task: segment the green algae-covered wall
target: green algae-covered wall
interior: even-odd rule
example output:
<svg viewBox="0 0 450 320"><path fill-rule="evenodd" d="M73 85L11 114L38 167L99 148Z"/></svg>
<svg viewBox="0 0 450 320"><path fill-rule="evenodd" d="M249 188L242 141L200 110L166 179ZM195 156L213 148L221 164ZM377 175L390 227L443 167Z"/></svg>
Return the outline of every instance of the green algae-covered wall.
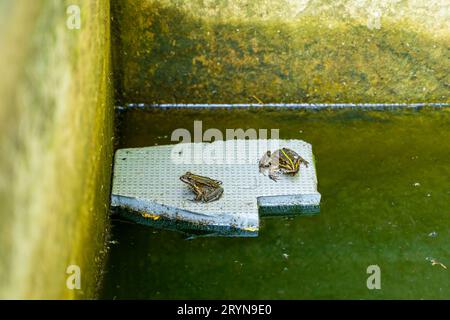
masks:
<svg viewBox="0 0 450 320"><path fill-rule="evenodd" d="M0 69L2 73L0 80L0 227L0 298L91 298L96 296L107 237L108 225L107 220L111 166L113 121L110 61L109 0L73 0L17 1L9 0L0 2ZM66 285L68 265L79 265L81 273L81 290L69 290ZM67 13L68 5L77 5L80 9L80 30L67 27L76 25L76 10Z"/></svg>
<svg viewBox="0 0 450 320"><path fill-rule="evenodd" d="M195 103L304 102L308 103L373 102L383 103L396 102L449 102L450 61L449 57L450 35L450 14L447 1L387 0L338 0L153 0L131 1L113 1L115 45L114 58L118 103L123 104L131 102L160 103Z"/></svg>

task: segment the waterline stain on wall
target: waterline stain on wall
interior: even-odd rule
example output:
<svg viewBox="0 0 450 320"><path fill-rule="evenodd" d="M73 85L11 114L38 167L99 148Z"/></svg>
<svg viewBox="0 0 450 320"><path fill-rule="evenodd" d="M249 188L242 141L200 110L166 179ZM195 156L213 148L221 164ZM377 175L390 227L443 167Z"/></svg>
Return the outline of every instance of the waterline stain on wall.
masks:
<svg viewBox="0 0 450 320"><path fill-rule="evenodd" d="M46 1L5 1L0 8L0 18L3 27L0 31L0 69L3 75L0 81L0 133L0 298L57 298L93 298L97 295L109 225L107 221L111 167L113 123L110 60L109 1L74 0L70 1ZM78 265L81 269L81 290L69 290L66 286L66 270L69 265ZM68 17L66 10L69 5L78 5L81 11L81 29L68 29L66 23Z"/></svg>

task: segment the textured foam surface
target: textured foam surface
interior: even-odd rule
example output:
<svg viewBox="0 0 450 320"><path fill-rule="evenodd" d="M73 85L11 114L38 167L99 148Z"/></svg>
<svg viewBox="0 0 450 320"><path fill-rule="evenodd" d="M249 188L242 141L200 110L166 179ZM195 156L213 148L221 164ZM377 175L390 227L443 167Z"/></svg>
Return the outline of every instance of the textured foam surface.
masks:
<svg viewBox="0 0 450 320"><path fill-rule="evenodd" d="M295 206L299 208L319 207L320 195L317 190L317 179L311 145L301 140L230 140L211 143L192 143L117 150L115 157L112 197L112 206L131 209L153 221L161 219L183 221L194 224L221 226L225 229L241 230L248 235L256 235L259 227L258 206L263 207ZM295 176L281 175L277 182L272 181L268 176L260 173L258 169L258 161L266 150L274 150L281 147L291 148L310 163L308 167L301 165L299 174ZM187 171L222 181L224 192L220 199L209 203L195 202L193 192L178 178ZM227 230L228 235L234 232Z"/></svg>

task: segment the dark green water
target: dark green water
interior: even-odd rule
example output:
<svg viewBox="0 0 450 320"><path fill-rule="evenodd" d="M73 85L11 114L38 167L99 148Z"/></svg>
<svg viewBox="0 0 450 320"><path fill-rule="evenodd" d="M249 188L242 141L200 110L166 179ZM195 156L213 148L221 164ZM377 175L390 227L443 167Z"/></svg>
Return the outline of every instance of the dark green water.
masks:
<svg viewBox="0 0 450 320"><path fill-rule="evenodd" d="M201 238L189 241L181 234L117 221L113 222L113 240L119 242L112 247L105 277L103 298L225 298L311 299L332 298L376 299L395 298L429 298L450 299L450 270L437 265L433 266L425 259L430 256L450 267L450 109L442 110L369 112L363 111L243 111L129 111L122 115L119 147L138 147L170 143L171 132L177 128L187 128L192 132L194 120L202 120L204 129L247 128L279 128L282 139L301 139L312 143L317 162L319 189L322 195L321 214L312 217L262 219L259 238ZM381 267L381 290L370 290L366 287L367 267L375 263Z"/></svg>

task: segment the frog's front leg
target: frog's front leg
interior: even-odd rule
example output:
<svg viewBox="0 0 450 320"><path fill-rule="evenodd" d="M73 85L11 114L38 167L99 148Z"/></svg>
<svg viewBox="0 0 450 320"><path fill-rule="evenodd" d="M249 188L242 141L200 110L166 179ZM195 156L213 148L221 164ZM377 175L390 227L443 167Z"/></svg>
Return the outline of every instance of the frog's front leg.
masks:
<svg viewBox="0 0 450 320"><path fill-rule="evenodd" d="M269 178L276 182L278 179L278 168L275 166L271 166L269 169Z"/></svg>
<svg viewBox="0 0 450 320"><path fill-rule="evenodd" d="M195 185L192 185L191 187L195 195L194 201L201 201L203 197L204 193L203 193L202 189Z"/></svg>

